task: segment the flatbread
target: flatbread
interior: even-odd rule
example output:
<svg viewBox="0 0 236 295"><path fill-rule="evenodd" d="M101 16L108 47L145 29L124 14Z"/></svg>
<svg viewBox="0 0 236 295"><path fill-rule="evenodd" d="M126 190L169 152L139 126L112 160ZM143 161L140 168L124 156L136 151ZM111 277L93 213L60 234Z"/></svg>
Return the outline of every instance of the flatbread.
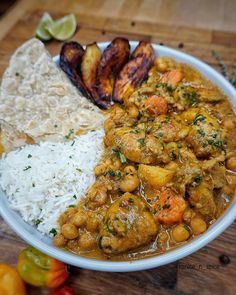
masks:
<svg viewBox="0 0 236 295"><path fill-rule="evenodd" d="M18 130L27 134L35 139L50 138L61 140L69 133L71 134L71 129L76 130L96 129L102 126L104 120L104 116L100 110L95 105L82 95L74 85L70 81L65 74L55 63L42 42L34 38L21 45L12 56L8 67L3 75L0 92L0 118L10 124Z"/></svg>

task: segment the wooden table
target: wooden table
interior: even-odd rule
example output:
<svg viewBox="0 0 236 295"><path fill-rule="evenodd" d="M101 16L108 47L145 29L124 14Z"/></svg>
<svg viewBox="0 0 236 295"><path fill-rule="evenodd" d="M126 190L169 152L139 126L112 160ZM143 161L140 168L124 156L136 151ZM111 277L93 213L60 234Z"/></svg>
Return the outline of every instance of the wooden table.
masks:
<svg viewBox="0 0 236 295"><path fill-rule="evenodd" d="M75 12L78 22L78 29L73 39L77 40L83 44L94 41L105 41L110 40L117 36L123 36L133 40L139 40L143 39L156 43L161 43L174 48L178 48L199 58L218 69L215 59L211 56L211 49L216 50L228 65L232 65L236 57L236 1L213 0L203 1L139 0L126 1L112 0L61 1L31 0L24 0L18 2L6 16L0 20L0 76L6 67L11 54L19 45L31 37L42 13L47 10L56 18L70 12ZM76 294L86 295L101 294L107 295L114 293L118 295L153 294L164 295L168 294L197 295L236 294L236 224L233 224L227 231L207 246L195 253L177 262L148 271L128 273L104 273L79 269L73 269L73 274L69 281ZM0 260L15 265L19 251L26 246L25 242L15 235L13 231L4 222L0 217ZM45 44L53 56L57 54L61 46L60 42L53 41ZM230 258L230 263L226 265L220 264L219 257L222 253ZM34 289L30 288L28 294L47 294L47 290Z"/></svg>

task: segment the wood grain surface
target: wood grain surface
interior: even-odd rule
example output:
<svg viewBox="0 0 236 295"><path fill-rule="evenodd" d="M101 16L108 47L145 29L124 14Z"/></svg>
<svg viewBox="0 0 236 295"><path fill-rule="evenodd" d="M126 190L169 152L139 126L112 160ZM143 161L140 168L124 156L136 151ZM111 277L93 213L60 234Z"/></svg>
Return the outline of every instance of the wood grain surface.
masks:
<svg viewBox="0 0 236 295"><path fill-rule="evenodd" d="M36 25L45 10L49 11L55 19L69 12L75 12L78 23L77 31L73 39L85 44L95 41L108 41L117 36L123 36L133 40L139 40L144 39L154 43L160 43L191 54L201 59L219 70L215 60L210 53L212 49L216 50L230 67L236 59L236 20L235 15L236 1L225 1L221 0L211 1L172 1L138 0L134 1L96 0L81 1L23 0L18 2L0 23L0 77L4 71L11 55L20 44L32 37ZM125 295L147 294L168 295L216 295L221 294L232 295L236 294L236 222L215 240L199 251L177 262L148 271L125 273L114 273L98 272L73 268L71 277L68 283L78 295L108 294ZM26 246L25 242L15 235L15 234L0 217L0 260L15 265L19 251ZM62 43L55 41L51 41L45 44L52 55L58 54ZM36 289L28 287L28 294L48 294L48 290ZM222 264L218 258L223 254L229 257L230 263Z"/></svg>

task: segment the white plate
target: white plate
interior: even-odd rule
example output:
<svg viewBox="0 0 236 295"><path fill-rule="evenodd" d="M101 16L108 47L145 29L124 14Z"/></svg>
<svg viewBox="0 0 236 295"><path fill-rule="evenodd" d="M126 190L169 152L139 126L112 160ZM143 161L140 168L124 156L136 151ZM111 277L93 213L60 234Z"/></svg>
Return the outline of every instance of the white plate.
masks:
<svg viewBox="0 0 236 295"><path fill-rule="evenodd" d="M24 222L20 216L9 207L6 196L1 190L0 193L0 213L4 219L17 234L28 243L45 253L59 260L72 265L88 269L103 271L119 272L134 271L149 269L173 262L193 253L206 245L219 235L233 222L236 217L236 198L223 215L217 222L208 229L207 232L200 236L196 239L177 249L164 254L153 257L130 262L124 262L102 261L80 257L60 249L53 246L51 239L44 236L38 232L34 226L31 226ZM202 74L221 88L224 93L228 96L235 110L236 106L236 92L232 85L227 80L208 65L191 56L176 50L153 44L157 56L167 56L172 57L179 61L192 65L202 73ZM98 44L102 50L110 43L108 42ZM133 42L130 42L132 50L139 43L131 41ZM58 64L58 56L53 59Z"/></svg>

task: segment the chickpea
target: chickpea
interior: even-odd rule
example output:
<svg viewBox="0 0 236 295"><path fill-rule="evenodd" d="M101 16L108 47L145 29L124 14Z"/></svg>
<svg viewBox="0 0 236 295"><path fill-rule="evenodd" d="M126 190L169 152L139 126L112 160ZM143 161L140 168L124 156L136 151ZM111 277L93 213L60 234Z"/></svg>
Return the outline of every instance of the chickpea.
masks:
<svg viewBox="0 0 236 295"><path fill-rule="evenodd" d="M138 111L137 107L134 105L133 105L129 107L128 112L130 117L133 118L137 118L139 112Z"/></svg>
<svg viewBox="0 0 236 295"><path fill-rule="evenodd" d="M107 189L108 188L103 186L97 185L93 185L89 190L88 194L90 202L89 201L89 205L88 203L89 208L94 209L101 206L106 203L106 202L108 198Z"/></svg>
<svg viewBox="0 0 236 295"><path fill-rule="evenodd" d="M120 183L120 190L123 192L131 192L135 190L139 185L139 177L138 179L137 175L128 175L130 174L126 175Z"/></svg>
<svg viewBox="0 0 236 295"><path fill-rule="evenodd" d="M99 220L94 216L96 215L92 214L88 216L88 219L86 225L87 230L91 232L96 232L98 230L99 224Z"/></svg>
<svg viewBox="0 0 236 295"><path fill-rule="evenodd" d="M225 185L224 185L222 189L222 192L227 195L229 195L233 193L233 189L232 188L227 185L229 184Z"/></svg>
<svg viewBox="0 0 236 295"><path fill-rule="evenodd" d="M71 240L72 239L73 239L77 238L79 234L78 231L77 227L73 224L71 223L67 223L62 226L61 231L64 237Z"/></svg>
<svg viewBox="0 0 236 295"><path fill-rule="evenodd" d="M94 168L94 172L96 176L98 176L102 174L102 172L103 174L106 169L105 165L101 164L102 165L98 165Z"/></svg>
<svg viewBox="0 0 236 295"><path fill-rule="evenodd" d="M127 165L124 169L124 173L127 174L132 174L130 175L135 174L137 173L137 172L135 168L136 167L134 167L130 165L128 167Z"/></svg>
<svg viewBox="0 0 236 295"><path fill-rule="evenodd" d="M160 232L158 239L158 243L159 247L164 249L169 238L169 237L166 231L162 232Z"/></svg>
<svg viewBox="0 0 236 295"><path fill-rule="evenodd" d="M156 62L158 68L158 72L159 71L163 73L168 70L168 64L166 60L164 59L166 58L158 58Z"/></svg>
<svg viewBox="0 0 236 295"><path fill-rule="evenodd" d="M78 227L83 227L86 223L86 214L85 216L83 212L78 212L73 216L72 221L72 223Z"/></svg>
<svg viewBox="0 0 236 295"><path fill-rule="evenodd" d="M235 188L236 186L236 175L232 174L229 174L226 176L228 184L232 187L230 188Z"/></svg>
<svg viewBox="0 0 236 295"><path fill-rule="evenodd" d="M177 242L181 242L186 241L189 237L190 235L187 225L183 224L178 224L180 225L175 226L172 231L172 235L173 239Z"/></svg>
<svg viewBox="0 0 236 295"><path fill-rule="evenodd" d="M63 247L66 243L67 241L65 237L61 234L57 234L53 239L53 244L58 247Z"/></svg>
<svg viewBox="0 0 236 295"><path fill-rule="evenodd" d="M183 220L187 223L189 224L191 220L191 219L195 214L195 213L192 209L188 208L187 208L184 213L183 216Z"/></svg>
<svg viewBox="0 0 236 295"><path fill-rule="evenodd" d="M115 170L118 170L121 166L122 165L120 160L118 159L114 159L113 162L113 166Z"/></svg>
<svg viewBox="0 0 236 295"><path fill-rule="evenodd" d="M77 212L77 209L75 208L68 208L66 212L65 212L67 216L67 220L72 219L70 218L74 216L73 215Z"/></svg>
<svg viewBox="0 0 236 295"><path fill-rule="evenodd" d="M172 162L168 163L165 167L167 169L174 171L178 168L178 164L174 162Z"/></svg>
<svg viewBox="0 0 236 295"><path fill-rule="evenodd" d="M236 156L234 156L230 157L229 159L227 159L226 163L226 167L231 170L235 172L236 172Z"/></svg>
<svg viewBox="0 0 236 295"><path fill-rule="evenodd" d="M96 238L89 233L85 232L87 233L83 233L80 237L78 242L79 246L82 250L92 250L95 246L96 248Z"/></svg>
<svg viewBox="0 0 236 295"><path fill-rule="evenodd" d="M67 222L67 216L64 212L59 218L58 220L58 224L61 226Z"/></svg>
<svg viewBox="0 0 236 295"><path fill-rule="evenodd" d="M206 223L202 218L198 217L194 217L193 219L192 217L190 224L192 231L195 235L198 235L204 232L205 230L206 232L207 227Z"/></svg>
<svg viewBox="0 0 236 295"><path fill-rule="evenodd" d="M231 130L235 128L235 123L236 125L235 119L230 116L230 117L225 118L225 120L223 122L224 127L229 130Z"/></svg>
<svg viewBox="0 0 236 295"><path fill-rule="evenodd" d="M114 125L114 124L113 120L109 119L107 119L106 121L105 119L104 126L105 131L107 131L111 129Z"/></svg>

